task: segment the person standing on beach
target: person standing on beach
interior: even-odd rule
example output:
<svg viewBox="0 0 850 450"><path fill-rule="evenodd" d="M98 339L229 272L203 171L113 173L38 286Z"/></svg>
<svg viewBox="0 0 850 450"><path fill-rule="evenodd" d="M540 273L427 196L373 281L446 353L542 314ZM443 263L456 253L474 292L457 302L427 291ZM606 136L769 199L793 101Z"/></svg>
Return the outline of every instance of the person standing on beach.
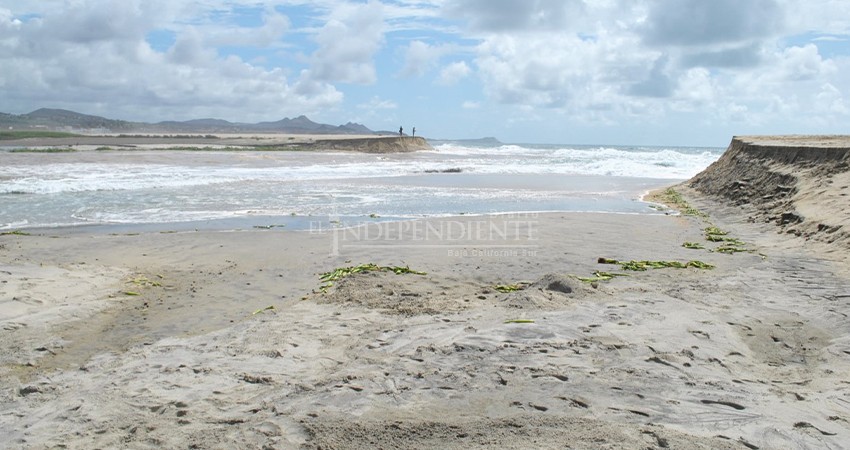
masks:
<svg viewBox="0 0 850 450"><path fill-rule="evenodd" d="M399 131L399 135L402 136L403 136L403 127L400 126Z"/></svg>
<svg viewBox="0 0 850 450"><path fill-rule="evenodd" d="M412 130L412 137L415 137L416 129L416 127L413 127Z"/></svg>

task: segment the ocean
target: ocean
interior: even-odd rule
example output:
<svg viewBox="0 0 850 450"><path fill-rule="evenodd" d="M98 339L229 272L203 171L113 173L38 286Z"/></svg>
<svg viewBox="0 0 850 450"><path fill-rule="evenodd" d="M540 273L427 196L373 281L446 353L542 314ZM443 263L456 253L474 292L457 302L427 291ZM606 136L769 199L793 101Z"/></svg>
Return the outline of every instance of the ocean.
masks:
<svg viewBox="0 0 850 450"><path fill-rule="evenodd" d="M321 152L199 151L134 150L130 151L84 151L64 153L0 153L0 230L58 227L93 227L167 230L275 227L302 229L325 223L333 225L440 216L562 211L649 214L659 213L638 199L647 191L690 178L716 160L724 150L720 148L536 145L474 146L448 142L435 145L433 151L398 154L329 153Z"/></svg>

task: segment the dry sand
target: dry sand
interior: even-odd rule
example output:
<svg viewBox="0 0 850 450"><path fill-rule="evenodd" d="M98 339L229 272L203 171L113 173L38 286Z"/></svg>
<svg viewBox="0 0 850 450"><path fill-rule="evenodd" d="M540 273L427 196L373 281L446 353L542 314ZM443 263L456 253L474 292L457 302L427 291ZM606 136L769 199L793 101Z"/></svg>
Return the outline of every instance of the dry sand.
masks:
<svg viewBox="0 0 850 450"><path fill-rule="evenodd" d="M374 239L376 230L314 233L276 230L98 235L52 231L32 236L0 236L0 445L10 448L458 448L847 448L850 437L850 286L844 261L792 233L779 234L714 199L692 191L688 199L710 217L559 214L430 219L431 229L471 230L481 225L521 231L496 236L473 234L439 240L416 240L415 228L383 223L384 239ZM618 267L597 263L599 257L627 260L700 260L717 266L712 270L666 268L637 272L593 285L576 280L599 270L622 272ZM424 271L427 275L368 272L347 277L321 293L318 274L338 267L372 263ZM684 241L715 248L702 234L709 221L745 242L749 252L725 254L681 247ZM500 293L495 285L531 282L521 291Z"/></svg>

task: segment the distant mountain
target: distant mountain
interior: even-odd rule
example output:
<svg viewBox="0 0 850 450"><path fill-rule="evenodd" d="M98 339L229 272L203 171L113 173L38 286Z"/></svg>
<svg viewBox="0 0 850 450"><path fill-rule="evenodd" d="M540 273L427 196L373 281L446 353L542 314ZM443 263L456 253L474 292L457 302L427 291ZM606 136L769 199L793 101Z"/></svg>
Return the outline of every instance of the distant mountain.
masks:
<svg viewBox="0 0 850 450"><path fill-rule="evenodd" d="M133 123L119 120L113 120L97 116L83 114L61 109L55 109L41 108L30 113L21 115L9 115L3 114L0 118L0 127L5 128L9 127L35 129L70 129L101 129L115 131L124 131L132 129Z"/></svg>
<svg viewBox="0 0 850 450"><path fill-rule="evenodd" d="M350 122L344 125L335 126L317 123L302 115L295 118L285 118L274 122L246 123L235 123L220 119L208 118L183 121L165 121L154 123L132 122L108 119L103 117L88 115L66 110L42 108L27 114L19 115L0 113L0 129L42 129L68 131L80 131L167 133L280 133L303 134L365 134L370 135L375 133L364 125Z"/></svg>

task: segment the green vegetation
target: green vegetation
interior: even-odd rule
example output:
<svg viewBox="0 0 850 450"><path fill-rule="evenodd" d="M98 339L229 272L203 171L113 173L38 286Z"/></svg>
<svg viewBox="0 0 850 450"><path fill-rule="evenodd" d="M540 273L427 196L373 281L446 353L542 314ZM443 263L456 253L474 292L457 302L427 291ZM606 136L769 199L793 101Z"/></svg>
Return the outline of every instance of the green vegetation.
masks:
<svg viewBox="0 0 850 450"><path fill-rule="evenodd" d="M706 214L691 206L682 196L682 195L672 187L665 190L660 198L663 202L673 206L680 211L682 215L705 218L709 217Z"/></svg>
<svg viewBox="0 0 850 450"><path fill-rule="evenodd" d="M8 130L4 131L0 131L0 140L14 140L30 138L56 138L77 137L82 136L77 134L65 132L48 131L38 130Z"/></svg>
<svg viewBox="0 0 850 450"><path fill-rule="evenodd" d="M252 315L256 315L264 312L270 310L274 310L275 308L275 306L273 305L269 305L269 306L257 310L252 313Z"/></svg>
<svg viewBox="0 0 850 450"><path fill-rule="evenodd" d="M143 275L139 275L127 281L127 284L132 284L139 288L160 287L162 286L160 282L154 281ZM129 296L140 296L142 292L135 290L128 290L123 292L124 295ZM157 275L157 278L161 279L164 277L161 275Z"/></svg>
<svg viewBox="0 0 850 450"><path fill-rule="evenodd" d="M575 277L582 282L591 283L603 281L608 281L616 277L621 277L630 276L627 274L611 272L598 271L594 271L593 277Z"/></svg>
<svg viewBox="0 0 850 450"><path fill-rule="evenodd" d="M604 264L616 264L621 266L623 270L640 271L645 271L649 269L672 268L678 268L682 269L686 268L709 269L714 269L713 265L697 260L693 260L685 262L675 261L655 261L641 260L621 261L604 258L599 258L597 263Z"/></svg>
<svg viewBox="0 0 850 450"><path fill-rule="evenodd" d="M722 230L715 226L709 226L704 229L705 235L706 240L713 242L720 242L725 241L730 238L724 237L729 233Z"/></svg>
<svg viewBox="0 0 850 450"><path fill-rule="evenodd" d="M17 148L9 150L10 153L69 153L78 151L70 147L52 147L48 148Z"/></svg>
<svg viewBox="0 0 850 450"><path fill-rule="evenodd" d="M320 279L323 283L319 289L322 293L326 292L328 288L332 287L334 282L346 277L359 273L372 272L392 272L396 274L405 274L426 275L426 273L411 269L407 266L379 266L373 263L367 263L354 266L338 268L332 271L320 274Z"/></svg>
<svg viewBox="0 0 850 450"><path fill-rule="evenodd" d="M692 249L705 249L705 248L702 244L693 242L685 242L681 245L685 248Z"/></svg>
<svg viewBox="0 0 850 450"><path fill-rule="evenodd" d="M140 275L128 281L128 283L131 283L137 286L144 287L161 287L161 282L151 280L145 276ZM156 276L161 279L164 277L161 275Z"/></svg>
<svg viewBox="0 0 850 450"><path fill-rule="evenodd" d="M505 324L530 324L535 323L535 321L531 319L509 319L504 321Z"/></svg>
<svg viewBox="0 0 850 450"><path fill-rule="evenodd" d="M728 232L722 230L714 226L710 226L704 229L706 240L712 242L721 242L721 245L711 251L722 253L731 254L742 252L749 252L753 251L746 248L746 243L737 238L731 237L728 236Z"/></svg>
<svg viewBox="0 0 850 450"><path fill-rule="evenodd" d="M730 244L725 244L713 250L716 252L724 253L728 254L732 254L740 252L751 252L751 250L738 246Z"/></svg>
<svg viewBox="0 0 850 450"><path fill-rule="evenodd" d="M497 285L493 287L497 292L507 293L514 292L525 289L529 284L521 281L520 283Z"/></svg>
<svg viewBox="0 0 850 450"><path fill-rule="evenodd" d="M12 230L14 231L10 231L0 232L0 236L6 236L10 235L21 236L28 236L32 235L30 233L19 230Z"/></svg>

